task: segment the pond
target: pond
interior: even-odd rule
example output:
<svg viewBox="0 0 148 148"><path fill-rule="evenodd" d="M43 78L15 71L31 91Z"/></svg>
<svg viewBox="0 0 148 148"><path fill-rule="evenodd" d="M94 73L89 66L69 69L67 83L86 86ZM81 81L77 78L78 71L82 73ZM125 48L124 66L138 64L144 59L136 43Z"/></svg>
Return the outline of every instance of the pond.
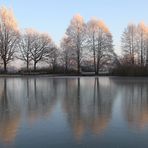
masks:
<svg viewBox="0 0 148 148"><path fill-rule="evenodd" d="M72 148L128 148L134 147L135 148L148 148L148 78L133 78L111 77L58 77L54 78L45 76L26 77L1 77L0 80L0 148L6 147L19 148Z"/></svg>

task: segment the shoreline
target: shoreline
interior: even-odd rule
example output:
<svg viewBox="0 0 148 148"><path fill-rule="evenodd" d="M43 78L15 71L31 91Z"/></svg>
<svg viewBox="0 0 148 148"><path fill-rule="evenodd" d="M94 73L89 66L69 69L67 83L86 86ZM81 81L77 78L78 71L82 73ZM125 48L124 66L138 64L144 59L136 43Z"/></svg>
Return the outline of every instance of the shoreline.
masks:
<svg viewBox="0 0 148 148"><path fill-rule="evenodd" d="M55 78L62 77L108 77L117 78L115 77L121 78L119 77L124 78L148 78L148 76L127 76L113 75L108 75L110 74L106 75L87 75L81 74L83 75L69 74L0 74L0 78L7 77L23 77L21 78L26 77L51 77Z"/></svg>

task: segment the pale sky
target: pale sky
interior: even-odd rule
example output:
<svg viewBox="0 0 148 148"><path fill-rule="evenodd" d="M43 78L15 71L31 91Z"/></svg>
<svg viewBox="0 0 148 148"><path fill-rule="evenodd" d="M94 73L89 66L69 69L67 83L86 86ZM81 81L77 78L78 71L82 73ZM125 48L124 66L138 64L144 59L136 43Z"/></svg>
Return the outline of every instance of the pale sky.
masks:
<svg viewBox="0 0 148 148"><path fill-rule="evenodd" d="M40 31L48 32L52 37L54 41L58 44L65 32L65 31L69 24L73 16L78 13L81 14L86 22L92 17L96 17L104 21L109 28L113 35L114 39L114 44L117 52L120 45L120 41L121 35L123 31L127 24L132 22L137 23L144 20L147 25L148 23L148 0L0 0L0 5L5 5L9 7L13 8L14 12L19 24L22 29L30 27L36 29Z"/></svg>

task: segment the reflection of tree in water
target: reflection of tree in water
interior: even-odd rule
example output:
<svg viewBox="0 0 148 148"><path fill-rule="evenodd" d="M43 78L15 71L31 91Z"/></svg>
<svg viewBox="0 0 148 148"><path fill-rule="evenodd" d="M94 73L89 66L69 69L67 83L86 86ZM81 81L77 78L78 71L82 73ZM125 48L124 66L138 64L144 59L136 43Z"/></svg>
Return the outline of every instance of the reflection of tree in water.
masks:
<svg viewBox="0 0 148 148"><path fill-rule="evenodd" d="M123 85L123 95L121 95L125 97L123 99L124 103L122 104L124 104L123 108L126 120L128 121L130 127L142 128L148 125L148 86L146 82L139 82L132 81L127 83L125 84L127 85Z"/></svg>
<svg viewBox="0 0 148 148"><path fill-rule="evenodd" d="M68 116L68 120L77 138L80 139L84 133L85 131L90 129L94 134L98 134L103 131L106 127L111 117L111 113L113 101L113 94L109 83L106 86L102 85L102 82L100 83L98 78L87 79L80 78L76 79L65 79L66 83L65 96L63 103L63 107Z"/></svg>
<svg viewBox="0 0 148 148"><path fill-rule="evenodd" d="M4 143L9 142L13 142L15 138L17 133L19 132L18 129L20 122L20 118L22 118L26 117L25 120L30 122L28 123L34 123L40 118L49 116L56 102L57 88L57 81L56 79L52 79L48 80L43 78L42 79L38 78L31 78L25 77L27 78L16 78L18 79L13 78L9 79L9 78L4 79L0 79L0 84L1 82L0 89L0 140L4 141Z"/></svg>
<svg viewBox="0 0 148 148"><path fill-rule="evenodd" d="M29 119L29 120L32 124L34 122L41 117L46 116L46 115L49 116L56 102L57 88L57 80L55 79L50 79L49 81L42 79L37 79L36 78L29 80L28 78L27 81L27 99L28 97L27 111Z"/></svg>
<svg viewBox="0 0 148 148"><path fill-rule="evenodd" d="M95 134L100 133L100 131L104 130L106 127L111 115L112 104L113 98L110 99L111 95L111 93L109 89L110 89L110 86L107 87L102 89L99 83L99 79L97 78L95 78L94 89L94 102L92 107L91 108L91 112L92 112L90 116L92 116L94 118L92 124L91 122L92 129Z"/></svg>
<svg viewBox="0 0 148 148"><path fill-rule="evenodd" d="M19 129L20 117L19 110L13 97L14 96L10 94L7 84L7 79L5 78L1 80L0 80L1 85L0 90L0 139L6 143L10 143L11 142L15 139L17 133L18 127Z"/></svg>

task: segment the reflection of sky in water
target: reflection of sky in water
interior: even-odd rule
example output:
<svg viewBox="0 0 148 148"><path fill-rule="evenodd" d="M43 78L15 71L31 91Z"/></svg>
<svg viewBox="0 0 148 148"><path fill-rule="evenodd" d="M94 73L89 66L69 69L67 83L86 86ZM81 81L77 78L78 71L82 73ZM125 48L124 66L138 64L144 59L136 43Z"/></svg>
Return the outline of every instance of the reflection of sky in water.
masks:
<svg viewBox="0 0 148 148"><path fill-rule="evenodd" d="M44 145L52 147L81 147L90 146L99 147L97 146L106 147L122 147L133 146L137 147L142 146L147 147L148 125L148 79L120 78L110 77L90 78L86 77L82 78L76 78L72 77L68 78L55 78L41 77L37 78L27 77L23 78L0 78L0 147L7 146L21 147L22 145L25 147L40 147Z"/></svg>

